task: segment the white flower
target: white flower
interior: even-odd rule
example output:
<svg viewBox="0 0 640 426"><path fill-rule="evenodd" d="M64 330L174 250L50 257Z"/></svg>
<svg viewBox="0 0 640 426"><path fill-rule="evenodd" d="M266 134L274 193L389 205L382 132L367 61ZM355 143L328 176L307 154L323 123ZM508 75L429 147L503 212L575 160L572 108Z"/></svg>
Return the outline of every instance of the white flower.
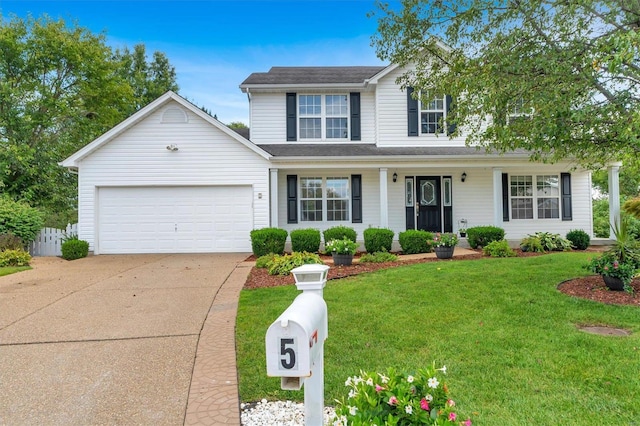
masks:
<svg viewBox="0 0 640 426"><path fill-rule="evenodd" d="M383 384L384 384L388 383L389 379L389 378L382 374L378 373L378 374L380 377Z"/></svg>
<svg viewBox="0 0 640 426"><path fill-rule="evenodd" d="M408 414L412 414L412 407L411 405L407 405L405 408L405 412Z"/></svg>
<svg viewBox="0 0 640 426"><path fill-rule="evenodd" d="M366 384L370 386L373 386L374 384L374 383L372 378L368 378L366 381Z"/></svg>
<svg viewBox="0 0 640 426"><path fill-rule="evenodd" d="M432 402L433 400L433 396L431 394L427 394L425 397L425 398L428 402Z"/></svg>
<svg viewBox="0 0 640 426"><path fill-rule="evenodd" d="M441 368L437 370L444 372L442 373L446 374L447 367L445 366L444 366Z"/></svg>
<svg viewBox="0 0 640 426"><path fill-rule="evenodd" d="M434 388L434 389L438 387L439 383L436 377L433 377L428 379L428 385L430 388Z"/></svg>
<svg viewBox="0 0 640 426"><path fill-rule="evenodd" d="M357 409L357 407L353 406L349 406L349 413L352 415L356 415Z"/></svg>
<svg viewBox="0 0 640 426"><path fill-rule="evenodd" d="M359 393L353 389L352 389L349 391L348 398L354 398Z"/></svg>
<svg viewBox="0 0 640 426"><path fill-rule="evenodd" d="M412 383L414 381L414 377L411 375L410 374L407 378L407 382L410 383Z"/></svg>
<svg viewBox="0 0 640 426"><path fill-rule="evenodd" d="M356 384L356 385L361 383L365 381L364 380L362 377L358 376L356 377L354 377L353 380L354 384Z"/></svg>
<svg viewBox="0 0 640 426"><path fill-rule="evenodd" d="M352 378L350 377L349 376L345 382L345 386L351 386L352 384Z"/></svg>

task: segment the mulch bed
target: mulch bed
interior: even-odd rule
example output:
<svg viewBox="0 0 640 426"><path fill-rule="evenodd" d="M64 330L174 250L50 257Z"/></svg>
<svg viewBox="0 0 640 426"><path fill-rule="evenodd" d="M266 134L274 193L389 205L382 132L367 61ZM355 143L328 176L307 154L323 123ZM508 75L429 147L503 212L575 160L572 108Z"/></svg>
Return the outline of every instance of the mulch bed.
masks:
<svg viewBox="0 0 640 426"><path fill-rule="evenodd" d="M634 290L633 294L622 291L609 291L600 276L586 276L563 282L558 286L558 290L570 296L586 299L608 304L640 306L640 279L636 279L631 283ZM462 260L479 259L483 257L481 250L476 250L474 254L459 256L446 260L442 260L435 258L428 258L380 263L366 263L362 264L356 263L350 266L337 266L330 265L328 279L337 279L395 267L428 262L446 262ZM250 289L288 285L294 285L293 276L269 276L266 269L253 267L244 286L245 289ZM525 252L516 249L517 256L521 257L540 256L545 254ZM246 260L250 261L256 259L252 256ZM601 250L595 248L590 250L596 252ZM329 255L326 259L330 259Z"/></svg>

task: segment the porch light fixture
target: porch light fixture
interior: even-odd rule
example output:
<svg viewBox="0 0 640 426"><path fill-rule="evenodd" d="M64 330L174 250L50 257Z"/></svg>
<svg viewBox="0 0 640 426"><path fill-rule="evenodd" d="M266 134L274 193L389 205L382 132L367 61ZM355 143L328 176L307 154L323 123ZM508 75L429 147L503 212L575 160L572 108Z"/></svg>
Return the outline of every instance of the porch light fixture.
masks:
<svg viewBox="0 0 640 426"><path fill-rule="evenodd" d="M394 183L397 182L398 175L396 175L398 174L394 172L394 175L393 173L392 178Z"/></svg>
<svg viewBox="0 0 640 426"><path fill-rule="evenodd" d="M461 182L465 182L467 177L467 176L466 172L463 172L461 176Z"/></svg>
<svg viewBox="0 0 640 426"><path fill-rule="evenodd" d="M174 152L178 151L178 147L176 144L173 144L166 146L166 148L169 151Z"/></svg>

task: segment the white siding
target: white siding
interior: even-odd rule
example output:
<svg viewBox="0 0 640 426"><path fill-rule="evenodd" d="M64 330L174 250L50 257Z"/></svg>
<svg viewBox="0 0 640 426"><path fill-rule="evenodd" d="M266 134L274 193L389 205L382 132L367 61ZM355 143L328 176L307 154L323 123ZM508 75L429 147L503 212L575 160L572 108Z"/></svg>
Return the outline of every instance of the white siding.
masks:
<svg viewBox="0 0 640 426"><path fill-rule="evenodd" d="M90 242L90 249L94 250L95 229L97 225L96 196L98 187L121 186L180 186L251 185L253 192L254 228L266 227L269 223L268 194L268 161L241 144L193 113L185 110L188 116L188 123L160 123L163 112L167 107L181 107L177 103L171 102L121 134L81 161L79 167L79 237ZM178 146L178 151L172 152L165 148L172 143Z"/></svg>

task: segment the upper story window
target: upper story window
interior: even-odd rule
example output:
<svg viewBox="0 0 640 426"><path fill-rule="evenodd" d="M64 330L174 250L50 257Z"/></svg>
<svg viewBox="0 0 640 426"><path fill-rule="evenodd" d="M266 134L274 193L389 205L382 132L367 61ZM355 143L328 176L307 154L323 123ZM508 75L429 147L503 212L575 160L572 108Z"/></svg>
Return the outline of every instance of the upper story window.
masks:
<svg viewBox="0 0 640 426"><path fill-rule="evenodd" d="M441 134L445 132L444 124L446 119L446 110L445 97L437 97L427 103L420 103L421 134Z"/></svg>
<svg viewBox="0 0 640 426"><path fill-rule="evenodd" d="M531 116L533 111L528 105L523 98L517 98L509 103L508 109L507 120L508 124L514 125L524 120L528 120Z"/></svg>
<svg viewBox="0 0 640 426"><path fill-rule="evenodd" d="M299 95L298 105L299 133L300 139L313 139L317 140L332 139L347 139L349 134L348 124L349 120L348 103L348 95Z"/></svg>
<svg viewBox="0 0 640 426"><path fill-rule="evenodd" d="M558 175L520 175L520 176L510 176L510 191L511 217L514 219L555 219L559 218L560 210L560 196L559 179Z"/></svg>

